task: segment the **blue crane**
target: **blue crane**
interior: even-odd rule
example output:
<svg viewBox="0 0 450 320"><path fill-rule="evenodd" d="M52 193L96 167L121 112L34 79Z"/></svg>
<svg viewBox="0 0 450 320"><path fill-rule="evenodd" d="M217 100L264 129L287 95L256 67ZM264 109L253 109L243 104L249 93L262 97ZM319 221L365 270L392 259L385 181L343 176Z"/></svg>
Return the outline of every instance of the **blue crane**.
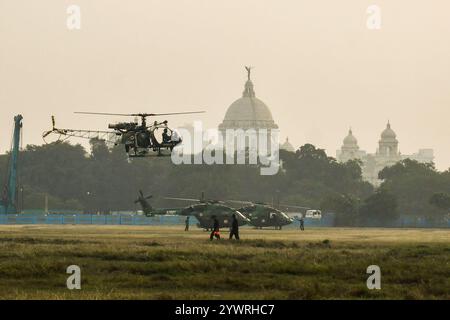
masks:
<svg viewBox="0 0 450 320"><path fill-rule="evenodd" d="M22 125L22 115L18 115L14 117L14 128L12 149L10 155L6 184L4 186L2 197L0 201L0 213L4 214L17 213L17 178L18 160L19 152L20 140Z"/></svg>

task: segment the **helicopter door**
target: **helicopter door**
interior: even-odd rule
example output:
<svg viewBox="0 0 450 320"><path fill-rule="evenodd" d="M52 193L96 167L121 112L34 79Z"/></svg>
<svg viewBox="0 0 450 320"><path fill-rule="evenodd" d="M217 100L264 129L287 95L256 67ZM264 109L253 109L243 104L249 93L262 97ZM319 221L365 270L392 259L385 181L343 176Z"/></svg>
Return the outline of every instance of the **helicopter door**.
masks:
<svg viewBox="0 0 450 320"><path fill-rule="evenodd" d="M136 138L137 146L140 148L149 148L151 145L150 135L146 132L141 132L136 134Z"/></svg>

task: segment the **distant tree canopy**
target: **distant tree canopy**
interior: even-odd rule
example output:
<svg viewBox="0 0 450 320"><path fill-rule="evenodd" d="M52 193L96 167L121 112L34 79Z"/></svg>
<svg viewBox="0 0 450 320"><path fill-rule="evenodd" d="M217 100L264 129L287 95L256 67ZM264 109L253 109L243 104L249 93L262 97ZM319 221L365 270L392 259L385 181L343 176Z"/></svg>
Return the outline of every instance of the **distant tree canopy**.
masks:
<svg viewBox="0 0 450 320"><path fill-rule="evenodd" d="M397 198L391 193L384 188L380 188L372 195L365 200L360 209L360 216L361 222L365 223L370 222L380 225L391 222L395 221L399 216Z"/></svg>
<svg viewBox="0 0 450 320"><path fill-rule="evenodd" d="M295 154L281 151L280 155L285 171L283 177L284 178L283 185L287 187L288 200L294 202L307 204L308 206L317 207L321 204L324 198L330 197L343 194L351 194L357 198L365 198L373 192L373 187L369 183L362 180L361 167L359 161L350 161L346 163L339 163L333 157L328 157L323 149L319 149L310 144L304 144Z"/></svg>
<svg viewBox="0 0 450 320"><path fill-rule="evenodd" d="M436 207L446 211L450 212L450 194L444 193L436 193L432 195L429 202Z"/></svg>
<svg viewBox="0 0 450 320"><path fill-rule="evenodd" d="M338 226L352 226L357 225L359 221L360 199L352 195L346 194L335 195L326 197L321 204L321 208L324 210L334 212L336 215L336 219L335 224Z"/></svg>
<svg viewBox="0 0 450 320"><path fill-rule="evenodd" d="M131 210L135 209L134 201L140 188L146 193L164 196L200 197L201 192L206 192L206 197L214 199L229 199L259 201L271 203L280 198L282 202L318 208L323 200L324 195L337 195L350 192L358 197L366 197L373 192L371 185L362 181L360 165L356 162L341 164L326 155L325 151L308 144L303 146L295 153L280 150L282 168L276 176L261 176L258 165L174 165L169 157L140 158L129 161L121 146L108 149L103 141L92 140L89 154L82 146L62 142L39 146L29 145L20 153L20 182L24 187L24 204L26 208L42 208L44 204L43 196L48 193L51 207L60 209L79 208L89 211ZM0 157L0 176L5 176L7 156ZM162 199L156 199L155 204L167 205ZM187 205L180 202L180 206Z"/></svg>
<svg viewBox="0 0 450 320"><path fill-rule="evenodd" d="M441 173L436 170L433 164L425 164L409 159L405 159L392 166L384 168L379 174L379 177L384 180L381 187L387 190L397 198L398 204L398 211L404 214L416 216L425 216L431 218L438 218L449 212L446 210L430 203L430 198L436 193L448 193L450 190L450 175L446 172Z"/></svg>
<svg viewBox="0 0 450 320"><path fill-rule="evenodd" d="M104 141L92 140L90 153L81 146L60 142L41 146L29 145L21 152L19 172L21 185L24 189L24 207L30 209L44 208L44 197L48 194L50 209L80 209L90 212L105 212L136 209L134 201L140 188L147 194L199 198L203 191L207 198L258 201L269 203L276 202L322 209L336 213L338 225L351 225L357 223L362 216L378 215L384 219L393 219L399 214L439 216L447 211L430 198L437 193L447 193L450 189L450 175L448 171L439 174L432 165L425 165L409 160L405 160L380 172L380 176L384 181L379 192L374 193L373 186L362 180L360 161L341 163L328 156L325 151L307 143L295 152L280 150L281 170L275 176L261 176L258 165L174 165L169 157L138 158L129 161L121 145L108 150ZM1 155L0 160L0 181L4 181L6 174L7 155ZM154 206L174 206L161 198L155 197L152 201ZM189 203L179 203L183 207Z"/></svg>

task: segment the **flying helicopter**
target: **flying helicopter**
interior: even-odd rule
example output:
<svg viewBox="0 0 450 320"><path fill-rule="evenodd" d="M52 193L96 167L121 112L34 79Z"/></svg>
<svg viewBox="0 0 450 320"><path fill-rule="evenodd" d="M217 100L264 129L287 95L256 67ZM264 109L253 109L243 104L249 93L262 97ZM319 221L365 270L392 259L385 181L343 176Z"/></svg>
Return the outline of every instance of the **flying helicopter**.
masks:
<svg viewBox="0 0 450 320"><path fill-rule="evenodd" d="M136 120L132 122L122 122L114 124L109 124L108 128L111 131L99 131L72 129L62 129L56 127L54 115L52 118L52 129L43 133L43 137L44 141L51 134L59 136L58 140L64 140L70 137L75 137L91 139L96 138L112 143L115 145L122 144L125 146L125 150L129 157L143 157L155 155L158 156L170 156L173 148L182 142L182 137L179 136L176 131L169 128L167 119L161 122L155 121L148 126L146 118L159 116L176 115L195 114L204 113L204 111L195 111L193 112L155 113L140 113L130 114L110 113L88 112L75 112L76 114L110 116L126 116L140 118L140 123Z"/></svg>
<svg viewBox="0 0 450 320"><path fill-rule="evenodd" d="M214 216L218 219L220 228L231 228L232 216L234 214L240 226L248 223L251 221L238 211L226 205L219 201L213 200L205 200L203 194L201 199L190 199L180 198L164 197L164 199L173 200L189 201L198 203L186 207L174 208L153 209L148 201L152 196L145 197L142 191L140 191L139 196L135 203L139 203L142 207L144 214L150 216L172 214L184 216L194 216L199 222L198 227L208 230L212 228Z"/></svg>

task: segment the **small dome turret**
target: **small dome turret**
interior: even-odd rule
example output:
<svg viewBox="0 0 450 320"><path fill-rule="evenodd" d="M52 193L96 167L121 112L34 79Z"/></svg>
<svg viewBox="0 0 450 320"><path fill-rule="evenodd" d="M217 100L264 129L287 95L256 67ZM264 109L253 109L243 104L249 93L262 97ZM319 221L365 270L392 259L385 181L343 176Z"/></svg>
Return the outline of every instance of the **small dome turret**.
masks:
<svg viewBox="0 0 450 320"><path fill-rule="evenodd" d="M348 135L344 138L343 143L346 146L352 146L357 145L357 140L355 136L353 135L352 130L353 129L349 129Z"/></svg>
<svg viewBox="0 0 450 320"><path fill-rule="evenodd" d="M381 133L381 139L383 140L392 139L396 139L396 134L391 128L390 122L388 122L387 125L386 129Z"/></svg>

